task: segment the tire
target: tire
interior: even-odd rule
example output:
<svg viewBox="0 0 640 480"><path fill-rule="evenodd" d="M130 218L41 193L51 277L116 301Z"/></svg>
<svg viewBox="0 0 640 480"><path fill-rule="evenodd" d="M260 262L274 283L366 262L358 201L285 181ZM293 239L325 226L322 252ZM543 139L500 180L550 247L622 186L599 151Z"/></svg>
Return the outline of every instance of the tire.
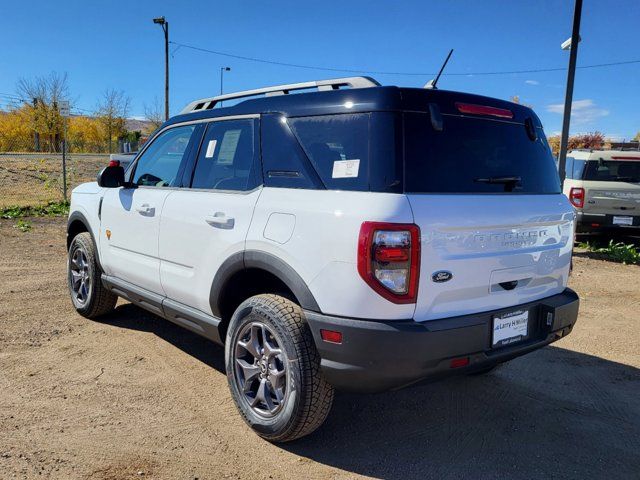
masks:
<svg viewBox="0 0 640 480"><path fill-rule="evenodd" d="M114 309L118 297L104 287L100 278L102 272L97 261L95 246L91 235L87 232L81 232L72 241L68 252L67 273L68 287L74 307L79 314L90 319L95 318L110 312Z"/></svg>
<svg viewBox="0 0 640 480"><path fill-rule="evenodd" d="M234 313L227 330L225 346L225 359L227 376L231 393L235 403L246 423L261 437L272 442L288 442L310 434L322 425L329 413L334 398L334 389L324 378L320 370L320 358L302 310L297 304L283 297L269 294L251 297L242 303Z"/></svg>

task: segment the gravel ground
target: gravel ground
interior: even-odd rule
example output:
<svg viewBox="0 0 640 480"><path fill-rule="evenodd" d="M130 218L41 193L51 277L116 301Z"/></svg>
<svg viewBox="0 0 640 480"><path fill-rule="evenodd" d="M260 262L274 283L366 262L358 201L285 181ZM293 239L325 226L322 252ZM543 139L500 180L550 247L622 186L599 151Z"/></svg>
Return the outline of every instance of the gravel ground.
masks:
<svg viewBox="0 0 640 480"><path fill-rule="evenodd" d="M88 321L74 313L65 285L64 219L32 219L33 230L22 234L9 219L0 222L0 478L120 479L137 478L170 479L250 478L255 479L338 479L364 477L391 479L423 479L640 478L640 267L615 264L577 254L571 285L582 297L580 319L572 334L553 345L516 360L485 376L456 378L385 394L366 396L338 394L329 420L316 434L291 444L276 446L259 439L243 424L227 391L222 348L123 302L114 313L100 321Z"/></svg>

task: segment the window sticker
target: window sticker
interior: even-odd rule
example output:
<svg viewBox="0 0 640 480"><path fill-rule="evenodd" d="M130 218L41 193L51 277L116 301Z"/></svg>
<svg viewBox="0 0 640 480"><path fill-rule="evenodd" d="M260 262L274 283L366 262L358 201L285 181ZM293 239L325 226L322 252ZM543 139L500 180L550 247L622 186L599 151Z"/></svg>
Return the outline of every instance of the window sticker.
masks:
<svg viewBox="0 0 640 480"><path fill-rule="evenodd" d="M217 142L217 140L210 140L208 144L205 156L205 158L212 158L214 155Z"/></svg>
<svg viewBox="0 0 640 480"><path fill-rule="evenodd" d="M241 132L241 129L231 130L226 131L222 140L217 162L217 164L222 165L232 165L239 140Z"/></svg>
<svg viewBox="0 0 640 480"><path fill-rule="evenodd" d="M353 178L358 177L360 159L350 159L348 160L341 160L333 162L332 178Z"/></svg>

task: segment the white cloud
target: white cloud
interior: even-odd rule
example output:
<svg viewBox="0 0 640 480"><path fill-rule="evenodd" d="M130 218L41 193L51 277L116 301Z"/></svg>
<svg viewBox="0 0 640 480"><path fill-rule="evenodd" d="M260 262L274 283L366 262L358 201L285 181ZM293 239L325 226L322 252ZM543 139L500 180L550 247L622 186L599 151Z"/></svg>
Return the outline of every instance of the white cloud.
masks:
<svg viewBox="0 0 640 480"><path fill-rule="evenodd" d="M605 133L604 136L606 140L619 142L624 141L629 139L629 137L621 134L615 133Z"/></svg>
<svg viewBox="0 0 640 480"><path fill-rule="evenodd" d="M583 125L590 124L602 117L609 115L609 111L598 106L590 99L579 100L573 101L572 105L571 120L574 125ZM552 113L563 114L564 104L551 104L547 106L547 111Z"/></svg>
<svg viewBox="0 0 640 480"><path fill-rule="evenodd" d="M539 85L539 82L535 80L525 80L525 84L532 85Z"/></svg>

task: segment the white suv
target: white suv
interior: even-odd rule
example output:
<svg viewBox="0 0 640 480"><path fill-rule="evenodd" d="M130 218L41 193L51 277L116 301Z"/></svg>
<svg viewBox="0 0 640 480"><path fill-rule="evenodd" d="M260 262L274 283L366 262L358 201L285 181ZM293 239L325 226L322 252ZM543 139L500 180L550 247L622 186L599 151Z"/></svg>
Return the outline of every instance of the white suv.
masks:
<svg viewBox="0 0 640 480"><path fill-rule="evenodd" d="M640 233L640 152L620 150L573 150L568 153L566 165L566 179L564 183L564 192L577 211L577 233L605 233L636 234Z"/></svg>
<svg viewBox="0 0 640 480"><path fill-rule="evenodd" d="M287 441L306 435L320 426L329 412L335 388L365 392L383 391L450 374L487 372L498 364L548 344L569 333L577 319L578 297L567 287L574 231L574 211L564 194L538 117L527 107L495 99L448 91L380 86L373 79L357 77L274 87L195 101L159 129L126 170L110 165L99 174L97 183L83 184L73 191L68 228L68 281L74 307L89 319L112 311L118 296L225 346L226 367L231 393L242 416L259 435L272 441ZM230 107L214 108L221 100L243 100ZM289 91L319 90L291 95Z"/></svg>

